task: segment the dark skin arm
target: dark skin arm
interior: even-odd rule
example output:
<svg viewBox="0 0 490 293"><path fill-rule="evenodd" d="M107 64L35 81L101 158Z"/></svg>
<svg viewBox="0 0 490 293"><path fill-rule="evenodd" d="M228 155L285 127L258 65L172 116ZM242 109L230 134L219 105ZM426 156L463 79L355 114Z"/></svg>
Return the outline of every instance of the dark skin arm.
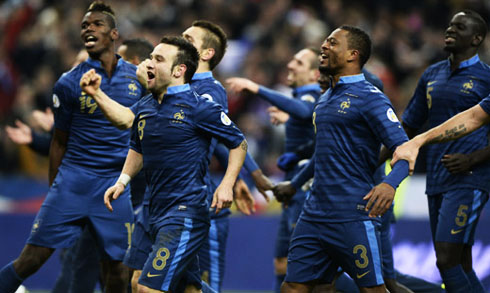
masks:
<svg viewBox="0 0 490 293"><path fill-rule="evenodd" d="M60 165L63 157L65 153L68 139L68 133L60 130L59 129L55 129L51 143L50 147L49 156L49 185L51 186L58 172L58 168Z"/></svg>
<svg viewBox="0 0 490 293"><path fill-rule="evenodd" d="M448 154L444 155L441 161L451 174L464 174L469 173L474 166L484 162L490 160L490 145L484 148L473 152L469 154L460 154L462 153Z"/></svg>

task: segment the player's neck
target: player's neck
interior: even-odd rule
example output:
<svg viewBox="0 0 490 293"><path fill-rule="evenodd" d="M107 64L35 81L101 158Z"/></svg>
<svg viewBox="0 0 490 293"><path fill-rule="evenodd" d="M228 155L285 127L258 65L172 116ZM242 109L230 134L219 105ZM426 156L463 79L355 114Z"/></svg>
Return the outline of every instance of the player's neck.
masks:
<svg viewBox="0 0 490 293"><path fill-rule="evenodd" d="M201 73L211 71L210 68L209 63L205 62L199 62L198 65L198 67L195 73Z"/></svg>
<svg viewBox="0 0 490 293"><path fill-rule="evenodd" d="M341 77L345 76L349 76L361 74L361 70L358 68L349 67L345 68L340 72L332 76L332 80L331 87L333 88L339 81Z"/></svg>
<svg viewBox="0 0 490 293"><path fill-rule="evenodd" d="M152 92L153 96L157 98L158 103L161 104L163 101L164 97L167 93L168 92L168 88L171 87L175 86L184 85L185 83L183 78L180 78L175 80L170 83L165 87L161 89L161 91L156 92Z"/></svg>
<svg viewBox="0 0 490 293"><path fill-rule="evenodd" d="M453 71L459 67L460 63L471 58L475 55L477 54L477 49L473 49L475 50L467 50L463 52L457 53L451 53L451 56L450 54L449 58L451 65L451 70Z"/></svg>
<svg viewBox="0 0 490 293"><path fill-rule="evenodd" d="M98 55L92 55L90 56L92 59L100 61L101 65L101 66L105 71L109 77L111 77L116 67L117 63L117 58L114 51L108 51L110 50L102 52Z"/></svg>

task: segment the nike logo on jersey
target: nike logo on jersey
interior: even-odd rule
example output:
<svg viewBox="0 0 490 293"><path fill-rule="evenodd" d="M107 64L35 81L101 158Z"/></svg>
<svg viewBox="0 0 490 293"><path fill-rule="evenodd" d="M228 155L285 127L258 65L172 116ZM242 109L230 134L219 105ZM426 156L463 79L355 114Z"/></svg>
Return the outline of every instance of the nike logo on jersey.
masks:
<svg viewBox="0 0 490 293"><path fill-rule="evenodd" d="M437 82L438 81L431 81L427 83L427 86L429 86Z"/></svg>
<svg viewBox="0 0 490 293"><path fill-rule="evenodd" d="M452 235L460 233L460 232L464 230L462 229L457 230L451 229L451 233Z"/></svg>
<svg viewBox="0 0 490 293"><path fill-rule="evenodd" d="M148 271L147 276L148 278L157 277L157 276L161 276L163 274L152 274L149 272Z"/></svg>
<svg viewBox="0 0 490 293"><path fill-rule="evenodd" d="M369 273L370 271L370 270L364 273L359 275L359 274L356 275L358 279L359 279L363 277Z"/></svg>
<svg viewBox="0 0 490 293"><path fill-rule="evenodd" d="M150 114L141 114L140 116L140 120L141 119L149 115Z"/></svg>

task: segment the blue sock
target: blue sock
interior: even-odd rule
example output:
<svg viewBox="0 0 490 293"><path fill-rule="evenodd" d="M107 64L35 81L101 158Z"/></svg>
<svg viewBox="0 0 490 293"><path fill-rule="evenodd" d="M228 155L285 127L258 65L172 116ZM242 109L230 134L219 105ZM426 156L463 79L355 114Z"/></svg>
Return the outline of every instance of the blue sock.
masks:
<svg viewBox="0 0 490 293"><path fill-rule="evenodd" d="M274 290L275 293L280 293L280 289L283 281L284 281L285 275L275 275L275 279Z"/></svg>
<svg viewBox="0 0 490 293"><path fill-rule="evenodd" d="M445 287L448 292L459 292L463 293L468 292L472 292L470 282L467 277L461 265L456 266L442 271L440 271Z"/></svg>
<svg viewBox="0 0 490 293"><path fill-rule="evenodd" d="M216 291L209 286L205 281L201 281L202 289L201 287L202 293L217 293L217 291Z"/></svg>
<svg viewBox="0 0 490 293"><path fill-rule="evenodd" d="M471 287L471 292L478 293L484 293L486 292L481 282L478 278L474 270L469 271L471 272L466 272L466 275L470 283Z"/></svg>
<svg viewBox="0 0 490 293"><path fill-rule="evenodd" d="M13 266L13 262L10 262L10 263L3 267L0 271L0 292L10 293L14 293L22 283L23 279L19 277L15 270Z"/></svg>

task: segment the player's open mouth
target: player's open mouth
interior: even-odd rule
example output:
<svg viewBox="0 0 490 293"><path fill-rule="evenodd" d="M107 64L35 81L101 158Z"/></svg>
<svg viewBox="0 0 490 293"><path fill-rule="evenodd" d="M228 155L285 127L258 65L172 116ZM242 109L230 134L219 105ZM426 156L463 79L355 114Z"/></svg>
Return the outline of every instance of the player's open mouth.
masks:
<svg viewBox="0 0 490 293"><path fill-rule="evenodd" d="M148 79L149 82L150 80L154 79L155 75L151 72L148 71L147 73Z"/></svg>
<svg viewBox="0 0 490 293"><path fill-rule="evenodd" d="M98 39L94 36L90 35L85 37L85 46L86 48L90 48L93 47Z"/></svg>

